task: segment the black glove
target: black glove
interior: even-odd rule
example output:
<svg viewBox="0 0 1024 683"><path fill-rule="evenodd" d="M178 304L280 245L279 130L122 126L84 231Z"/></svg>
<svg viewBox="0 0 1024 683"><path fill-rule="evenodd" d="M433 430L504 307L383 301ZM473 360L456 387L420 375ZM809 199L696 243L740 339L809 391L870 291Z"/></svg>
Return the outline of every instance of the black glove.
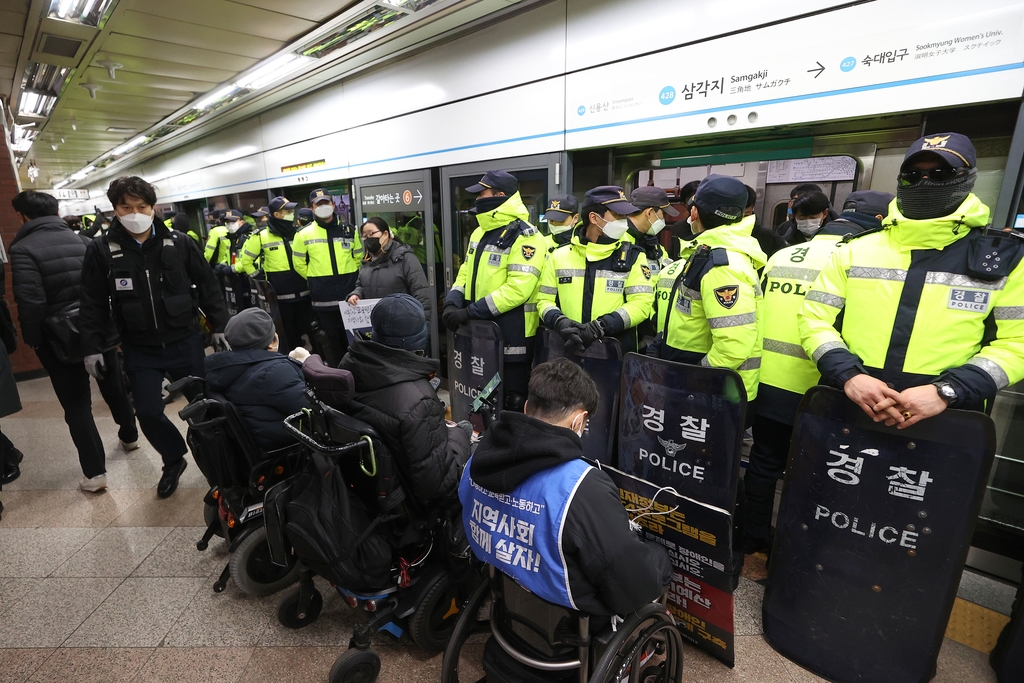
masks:
<svg viewBox="0 0 1024 683"><path fill-rule="evenodd" d="M556 320L554 324L555 331L558 332L563 339L567 347L579 352L583 351L585 347L579 333L579 324L563 315Z"/></svg>
<svg viewBox="0 0 1024 683"><path fill-rule="evenodd" d="M459 308L453 304L447 304L444 308L442 314L442 321L445 327L453 332L457 330L459 326L468 321L470 317L468 308Z"/></svg>
<svg viewBox="0 0 1024 683"><path fill-rule="evenodd" d="M227 276L233 273L232 267L227 264L222 263L218 263L213 266L215 273L220 276Z"/></svg>
<svg viewBox="0 0 1024 683"><path fill-rule="evenodd" d="M582 344L584 348L588 347L596 341L604 336L604 329L597 319L585 324L578 324L579 334Z"/></svg>

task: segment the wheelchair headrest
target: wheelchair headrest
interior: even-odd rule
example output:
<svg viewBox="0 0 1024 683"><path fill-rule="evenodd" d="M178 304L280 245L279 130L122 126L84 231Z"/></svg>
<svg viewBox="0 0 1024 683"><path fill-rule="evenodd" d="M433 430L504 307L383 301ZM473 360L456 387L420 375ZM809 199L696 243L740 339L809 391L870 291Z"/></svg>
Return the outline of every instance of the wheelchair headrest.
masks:
<svg viewBox="0 0 1024 683"><path fill-rule="evenodd" d="M355 382L352 373L348 371L331 367L325 364L319 355L313 354L303 364L303 376L308 385L312 387L318 398L328 405L337 406L352 396L355 392Z"/></svg>

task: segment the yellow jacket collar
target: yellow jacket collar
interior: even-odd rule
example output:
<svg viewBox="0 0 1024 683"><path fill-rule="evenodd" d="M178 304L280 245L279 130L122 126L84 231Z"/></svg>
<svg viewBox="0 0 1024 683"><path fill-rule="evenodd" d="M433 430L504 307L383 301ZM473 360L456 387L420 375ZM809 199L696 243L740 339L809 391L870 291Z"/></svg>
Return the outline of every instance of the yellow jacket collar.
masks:
<svg viewBox="0 0 1024 683"><path fill-rule="evenodd" d="M736 223L717 227L705 231L696 236L695 241L698 246L704 244L714 248L724 248L747 255L753 263L755 269L761 269L767 262L767 257L752 234L756 219L752 214Z"/></svg>
<svg viewBox="0 0 1024 683"><path fill-rule="evenodd" d="M529 211L523 202L518 190L496 209L485 213L477 214L478 225L485 232L505 226L517 219L529 222Z"/></svg>
<svg viewBox="0 0 1024 683"><path fill-rule="evenodd" d="M990 209L972 192L954 212L946 216L932 219L910 219L902 215L895 197L889 206L889 212L882 224L883 228L888 229L891 237L899 246L901 251L908 251L916 249L936 249L941 250L966 236L972 228L984 227L989 223Z"/></svg>

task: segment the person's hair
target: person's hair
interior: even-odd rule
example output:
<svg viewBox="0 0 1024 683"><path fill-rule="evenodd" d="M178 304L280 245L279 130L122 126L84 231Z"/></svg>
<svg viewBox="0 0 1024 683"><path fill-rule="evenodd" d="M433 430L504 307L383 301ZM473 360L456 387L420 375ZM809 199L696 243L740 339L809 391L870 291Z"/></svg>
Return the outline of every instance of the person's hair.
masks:
<svg viewBox="0 0 1024 683"><path fill-rule="evenodd" d="M173 229L186 234L191 228L189 216L183 212L179 212L174 215L172 219L172 225Z"/></svg>
<svg viewBox="0 0 1024 683"><path fill-rule="evenodd" d="M59 201L52 195L31 190L26 190L17 194L12 200L12 206L16 212L21 213L29 219L33 219L45 216L59 216Z"/></svg>
<svg viewBox="0 0 1024 683"><path fill-rule="evenodd" d="M804 194L811 192L822 192L822 188L816 184L812 183L803 183L795 186L790 193L790 199L792 200Z"/></svg>
<svg viewBox="0 0 1024 683"><path fill-rule="evenodd" d="M360 228L360 233L362 233L362 228L369 224L374 225L382 233L386 232L390 234L391 230L389 224L382 218L374 216L367 219L364 224Z"/></svg>
<svg viewBox="0 0 1024 683"><path fill-rule="evenodd" d="M803 216L804 217L816 215L828 210L830 207L830 202L827 196L823 192L817 191L811 191L797 197L794 201L792 207L794 216Z"/></svg>
<svg viewBox="0 0 1024 683"><path fill-rule="evenodd" d="M75 215L68 215L64 217L64 219L70 229L80 229L82 222L80 217Z"/></svg>
<svg viewBox="0 0 1024 683"><path fill-rule="evenodd" d="M576 410L583 409L593 416L597 409L599 397L596 384L582 368L566 358L560 358L535 366L530 375L526 415L548 422L557 422L563 420Z"/></svg>
<svg viewBox="0 0 1024 683"><path fill-rule="evenodd" d="M140 177L136 176L122 176L111 182L107 191L107 197L111 204L115 207L122 203L126 197L132 197L140 199L150 206L155 206L157 199L155 190L152 185Z"/></svg>
<svg viewBox="0 0 1024 683"><path fill-rule="evenodd" d="M588 227L591 223L590 222L589 216L591 212L595 213L603 217L608 210L606 206L602 204L587 204L582 207L579 213L581 220L583 223L584 227Z"/></svg>
<svg viewBox="0 0 1024 683"><path fill-rule="evenodd" d="M757 194L755 189L748 185L744 185L747 191L748 196L746 205L747 206L743 207L748 209L754 206L757 200Z"/></svg>
<svg viewBox="0 0 1024 683"><path fill-rule="evenodd" d="M701 181L699 180L694 180L687 183L680 188L679 194L679 198L681 202L689 205L691 202Z"/></svg>
<svg viewBox="0 0 1024 683"><path fill-rule="evenodd" d="M721 226L739 222L742 218L731 220L706 210L699 206L695 205L697 210L699 220L705 230L716 228Z"/></svg>

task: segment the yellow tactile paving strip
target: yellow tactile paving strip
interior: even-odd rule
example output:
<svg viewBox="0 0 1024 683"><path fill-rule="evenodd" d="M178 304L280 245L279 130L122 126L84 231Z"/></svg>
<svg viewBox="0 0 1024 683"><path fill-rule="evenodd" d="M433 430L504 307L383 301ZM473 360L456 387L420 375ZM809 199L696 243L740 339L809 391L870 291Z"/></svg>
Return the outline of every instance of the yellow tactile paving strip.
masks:
<svg viewBox="0 0 1024 683"><path fill-rule="evenodd" d="M945 634L950 639L986 654L991 652L1003 627L1009 622L1009 617L975 603L969 602L958 597L955 602Z"/></svg>

